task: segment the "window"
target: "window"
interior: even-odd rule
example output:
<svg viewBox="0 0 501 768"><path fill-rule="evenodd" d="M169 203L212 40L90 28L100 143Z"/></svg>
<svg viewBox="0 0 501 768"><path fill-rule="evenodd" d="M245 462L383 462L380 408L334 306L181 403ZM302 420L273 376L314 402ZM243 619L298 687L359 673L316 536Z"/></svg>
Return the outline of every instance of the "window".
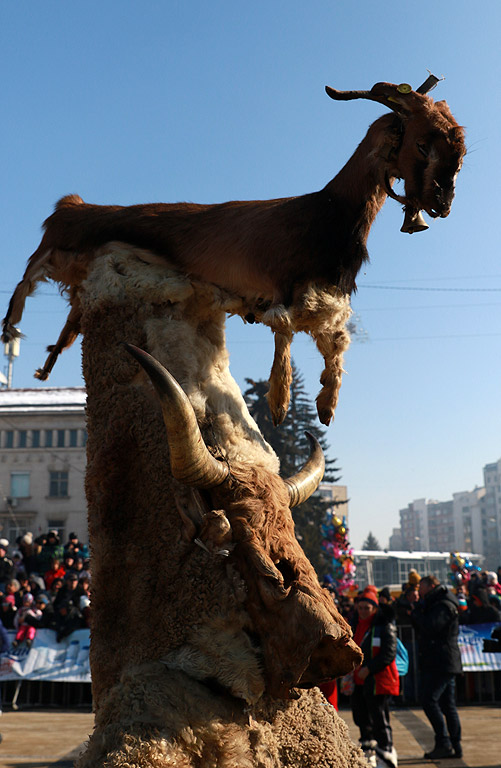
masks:
<svg viewBox="0 0 501 768"><path fill-rule="evenodd" d="M8 448L13 448L14 446L14 431L9 429L6 433L5 447Z"/></svg>
<svg viewBox="0 0 501 768"><path fill-rule="evenodd" d="M45 430L45 447L52 447L53 445L53 431L51 430Z"/></svg>
<svg viewBox="0 0 501 768"><path fill-rule="evenodd" d="M71 448L77 447L78 443L78 430L76 429L71 429L69 432L69 447L73 447Z"/></svg>
<svg viewBox="0 0 501 768"><path fill-rule="evenodd" d="M29 498L30 494L30 474L21 472L11 472L11 498Z"/></svg>
<svg viewBox="0 0 501 768"><path fill-rule="evenodd" d="M49 496L53 498L64 498L68 497L68 471L49 471Z"/></svg>
<svg viewBox="0 0 501 768"><path fill-rule="evenodd" d="M27 444L27 431L25 430L20 430L18 434L18 447L21 448L26 448Z"/></svg>
<svg viewBox="0 0 501 768"><path fill-rule="evenodd" d="M64 447L65 445L65 430L57 430L57 447Z"/></svg>
<svg viewBox="0 0 501 768"><path fill-rule="evenodd" d="M40 446L40 430L32 430L31 437L32 447L35 448L39 448Z"/></svg>

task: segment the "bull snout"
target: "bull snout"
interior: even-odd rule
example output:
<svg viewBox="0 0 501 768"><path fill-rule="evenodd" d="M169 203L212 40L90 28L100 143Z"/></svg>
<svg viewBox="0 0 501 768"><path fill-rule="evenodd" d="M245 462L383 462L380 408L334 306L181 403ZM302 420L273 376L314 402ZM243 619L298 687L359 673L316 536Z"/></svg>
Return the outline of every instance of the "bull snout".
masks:
<svg viewBox="0 0 501 768"><path fill-rule="evenodd" d="M308 666L302 675L297 686L303 688L309 688L342 676L352 671L362 663L363 655L360 649L352 639L344 637L340 640L330 635L326 635L312 652Z"/></svg>

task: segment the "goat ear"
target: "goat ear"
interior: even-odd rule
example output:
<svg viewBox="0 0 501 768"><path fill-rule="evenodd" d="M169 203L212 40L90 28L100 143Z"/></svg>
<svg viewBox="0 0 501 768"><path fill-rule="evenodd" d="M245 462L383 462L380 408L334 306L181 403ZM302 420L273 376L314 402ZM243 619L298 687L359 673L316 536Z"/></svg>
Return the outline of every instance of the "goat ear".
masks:
<svg viewBox="0 0 501 768"><path fill-rule="evenodd" d="M177 497L175 501L176 507L183 524L183 531L182 536L185 541L193 541L199 534L204 516L205 510L203 501L198 491L191 490L187 498Z"/></svg>

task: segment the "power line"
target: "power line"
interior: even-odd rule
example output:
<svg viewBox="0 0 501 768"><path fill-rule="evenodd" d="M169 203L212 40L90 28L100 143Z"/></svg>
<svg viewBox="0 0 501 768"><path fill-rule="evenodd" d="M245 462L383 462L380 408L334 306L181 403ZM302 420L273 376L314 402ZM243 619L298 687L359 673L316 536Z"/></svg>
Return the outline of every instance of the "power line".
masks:
<svg viewBox="0 0 501 768"><path fill-rule="evenodd" d="M501 287L497 288L450 288L428 287L406 286L394 286L384 285L364 284L359 286L359 291L366 288L371 289L402 291L435 292L501 292Z"/></svg>

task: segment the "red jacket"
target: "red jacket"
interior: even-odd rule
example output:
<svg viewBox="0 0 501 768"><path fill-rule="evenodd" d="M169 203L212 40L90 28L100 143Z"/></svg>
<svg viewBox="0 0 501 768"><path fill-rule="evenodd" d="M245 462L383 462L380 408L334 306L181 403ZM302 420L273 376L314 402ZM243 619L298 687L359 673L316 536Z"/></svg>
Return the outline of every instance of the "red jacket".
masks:
<svg viewBox="0 0 501 768"><path fill-rule="evenodd" d="M392 609L384 609L380 607L375 615L373 620L360 645L364 655L363 665L369 669L369 675L362 684L372 687L372 692L376 695L384 694L399 695L399 677L395 662L397 642L396 626L393 617ZM357 677L355 671L355 684L361 684ZM353 626L356 632L357 617Z"/></svg>

